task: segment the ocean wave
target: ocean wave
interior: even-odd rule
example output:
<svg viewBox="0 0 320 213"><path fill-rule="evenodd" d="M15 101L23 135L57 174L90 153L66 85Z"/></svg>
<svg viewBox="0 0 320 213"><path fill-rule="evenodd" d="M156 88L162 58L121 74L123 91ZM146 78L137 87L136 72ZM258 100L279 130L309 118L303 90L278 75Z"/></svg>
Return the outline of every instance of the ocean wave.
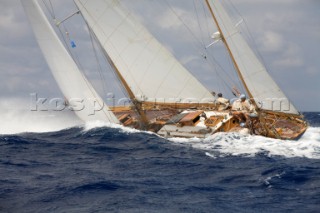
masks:
<svg viewBox="0 0 320 213"><path fill-rule="evenodd" d="M88 122L82 126L82 132L89 134L99 128L102 132L113 128L113 134L116 133L129 135L132 134L139 134L146 138L152 135L154 135L176 145L189 146L199 150L203 150L207 156L214 158L230 156L239 156L254 157L261 154L271 157L272 156L279 156L289 158L299 157L301 158L320 159L320 127L309 127L303 136L298 140L283 140L268 138L260 136L248 135L244 135L237 133L217 133L205 139L195 138L185 139L187 138L164 138L159 136L152 132L142 131L122 126L122 125L106 123L107 122L94 121L96 122Z"/></svg>
<svg viewBox="0 0 320 213"><path fill-rule="evenodd" d="M153 134L152 132L144 131L139 130L123 126L123 125L106 122L100 121L88 121L90 122L86 122L86 123L80 127L83 127L83 131L87 132L88 131L98 128L109 128L118 129L123 133L140 133Z"/></svg>

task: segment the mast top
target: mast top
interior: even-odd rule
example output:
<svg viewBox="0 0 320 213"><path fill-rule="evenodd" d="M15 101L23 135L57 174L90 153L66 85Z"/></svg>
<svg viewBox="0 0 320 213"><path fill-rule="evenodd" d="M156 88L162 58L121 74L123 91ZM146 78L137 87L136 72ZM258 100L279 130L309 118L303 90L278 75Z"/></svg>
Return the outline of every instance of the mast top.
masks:
<svg viewBox="0 0 320 213"><path fill-rule="evenodd" d="M215 15L209 2L209 0L206 0L207 5L212 16L217 27L219 32L219 36L223 42L226 47L231 58L234 66L240 79L243 84L246 91L249 96L253 101L255 106L257 106L253 98L254 98L244 80L244 78L237 63L229 46L227 41L226 41L224 33L221 28L219 23Z"/></svg>

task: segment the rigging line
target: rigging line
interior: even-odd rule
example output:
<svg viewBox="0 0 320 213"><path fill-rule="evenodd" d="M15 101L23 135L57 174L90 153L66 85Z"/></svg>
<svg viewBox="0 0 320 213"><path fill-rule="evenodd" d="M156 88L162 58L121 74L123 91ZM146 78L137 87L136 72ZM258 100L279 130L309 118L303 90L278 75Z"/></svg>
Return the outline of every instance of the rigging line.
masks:
<svg viewBox="0 0 320 213"><path fill-rule="evenodd" d="M257 58L262 64L264 68L265 68L268 73L267 63L266 65L265 61L257 47L258 47L254 38L248 26L246 21L241 14L237 8L232 2L233 1L228 0L229 4L237 15L243 20L244 24L243 30L238 33L240 33L245 31L246 32L245 36L243 36L246 41L246 42L255 54ZM245 88L244 84L241 84L243 88L241 89L245 89ZM255 90L256 90L256 88L252 88ZM251 41L251 43L247 42L250 41Z"/></svg>
<svg viewBox="0 0 320 213"><path fill-rule="evenodd" d="M163 88L163 83L164 85L165 80L167 80L169 75L173 69L176 65L176 63L172 63L172 65L170 69L169 69L165 75L165 79L164 77L161 81L162 82L158 82L160 83L155 93L155 96L158 94L159 90Z"/></svg>
<svg viewBox="0 0 320 213"><path fill-rule="evenodd" d="M121 83L121 81L118 75L113 71L110 73L112 73L114 77L118 80L118 85L120 89L124 96L126 96L128 98L129 96L126 90ZM111 64L110 65L109 58L105 55L107 54L104 49L100 42L97 43L97 44L99 48L103 53L104 57L103 57L106 61L106 63L109 67L112 71L114 69ZM96 41L97 39L97 38L93 31L92 30L89 26L87 22L85 21L87 25L87 26L93 34L91 35L93 36Z"/></svg>
<svg viewBox="0 0 320 213"><path fill-rule="evenodd" d="M54 18L55 20L55 15L53 6L50 0L49 0L50 4L50 6L48 6L48 2L47 4L46 0L42 0L43 3L46 9L49 13L53 20Z"/></svg>
<svg viewBox="0 0 320 213"><path fill-rule="evenodd" d="M235 72L232 73L234 74L233 78L230 76L228 76L230 79L237 79L237 84L236 82L232 80L231 83L239 87L239 85L244 92L245 90L243 83L242 83L240 78L239 75L237 75L235 64L233 63L231 57L227 56L227 57L229 64L232 64L232 66L235 71Z"/></svg>
<svg viewBox="0 0 320 213"><path fill-rule="evenodd" d="M179 20L182 23L192 36L196 42L192 42L192 43L194 46L194 47L202 57L204 59L203 54L204 56L203 51L207 52L206 51L205 44L204 46L202 40L199 39L191 29L183 20L177 13L173 8L170 3L166 0L165 1L165 2L171 11ZM194 74L194 73L188 70L191 75L196 79L198 80L198 79ZM202 85L208 90L209 92L209 88L206 85ZM201 45L196 45L199 44Z"/></svg>
<svg viewBox="0 0 320 213"><path fill-rule="evenodd" d="M93 88L94 87L91 87L89 82L87 80L84 73L80 71L80 73L88 87L90 92L91 92L92 96L96 98L96 101L100 99L95 96L96 94ZM103 112L106 116L106 118L109 122L113 122L115 121L109 118L110 113L113 114L110 110L105 110L104 103L103 99L101 104L99 101L96 102L102 107L103 107ZM76 62L75 59L71 53L71 52L68 45L66 40L60 27L58 27L59 31L62 36L61 36L65 44L66 49L68 52L70 56L73 60L75 62Z"/></svg>
<svg viewBox="0 0 320 213"><path fill-rule="evenodd" d="M61 28L59 26L58 29L61 35L62 39L65 44L66 49L70 56L73 60L75 63L76 61L74 57L72 53L71 55L71 51L69 45L68 46L65 36L64 38L64 33L63 33ZM91 92L92 96L93 96L97 99L95 100L100 100L94 95L96 94L93 88L94 87L91 87L89 82L87 80L83 72L80 71L81 75L83 78L88 87L90 92ZM103 110L106 108L103 108L102 112L106 115L106 119L110 122L114 122L113 120L109 118L110 113L109 110ZM97 103L103 107L104 105L103 99L101 104L99 101ZM79 64L78 65L79 67Z"/></svg>
<svg viewBox="0 0 320 213"><path fill-rule="evenodd" d="M88 82L86 78L88 78L85 72L84 72L82 64L81 64L77 54L75 53L73 54L66 40L62 31L59 26L59 31L62 35L63 40L65 43L65 45L69 54L73 60L77 65L80 70L81 76L83 76L83 78L88 86L93 96L95 96L94 93L95 95L94 91L91 91L90 83ZM106 112L104 111L106 110L102 110L107 117L108 117ZM104 105L104 101L101 105L103 106ZM95 98L98 100L98 99L96 96ZM66 29L64 25L63 25L65 29ZM93 86L92 89L94 90ZM100 104L99 101L98 103ZM108 119L110 122L109 118ZM75 54L75 56L73 55Z"/></svg>
<svg viewBox="0 0 320 213"><path fill-rule="evenodd" d="M228 72L226 72L226 71L218 62L214 57L214 56L209 55L212 57L212 62L210 59L209 62L211 65L211 66L215 67L215 65L217 65L219 69L223 71L223 73L225 73L229 80L228 80L221 76L221 75L218 71L218 69L212 69L214 72L223 82L229 89L232 89L230 85L229 87L230 84L234 84L234 83Z"/></svg>
<svg viewBox="0 0 320 213"><path fill-rule="evenodd" d="M125 21L133 19L134 20L136 19L132 11L128 10L125 5L121 2L119 0L119 5L117 5L122 11L126 11L125 13L125 17L122 19L120 24L115 28L114 32L110 33L113 35L118 29ZM131 66L133 66L133 64L129 64L125 63L124 64L127 68L127 69L129 76L127 76L128 78L131 77L132 82L133 80L133 85L130 86L134 87L135 86L137 91L136 92L136 93L140 92L142 96L146 96L145 95L140 85L134 77L135 75L136 74L131 71ZM124 47L123 51L130 47L130 46L129 42L126 47ZM120 52L118 54L120 59L122 59ZM139 57L138 53L137 55L137 59ZM121 84L121 79L119 79L120 81ZM111 43L111 45L115 45L113 44ZM134 94L135 96L138 94ZM113 69L112 65L111 68ZM109 53L108 56L109 58ZM131 87L130 88L132 91ZM127 94L126 92L125 94Z"/></svg>
<svg viewBox="0 0 320 213"><path fill-rule="evenodd" d="M128 78L131 77L131 81L132 80L134 85L132 85L132 87L135 86L137 91L136 92L140 91L143 96L144 96L144 93L137 81L134 77L135 75L136 74L131 71L131 66L133 66L133 64L129 64L125 63L123 64L127 67L127 71L129 75ZM121 20L121 24L118 25L111 34L113 35L118 29L125 21L133 19L134 20L136 19L134 15L133 15L131 11L127 10L120 1L120 5L118 5L123 11L127 11L124 18ZM129 46L130 48L130 43L128 43L124 48L122 51L126 50ZM121 53L119 51L118 53L118 57L122 59ZM139 56L137 53L137 58L139 58ZM111 43L110 45L114 45L113 46L115 45ZM135 95L137 95L136 93ZM124 63L124 60L123 61ZM131 90L131 87L130 88Z"/></svg>
<svg viewBox="0 0 320 213"><path fill-rule="evenodd" d="M215 67L215 65L219 65L217 66L225 73L228 78L228 81L232 83L232 84L236 84L235 83L232 79L233 79L227 71L222 66L215 58L212 54L211 55L208 48L206 48L207 54L209 56L211 56L214 63L212 63L212 66ZM207 13L209 12L206 5L204 1L200 1L202 2L203 13L205 16L207 30L208 34L208 38L212 37L211 36L209 32L210 32L211 26L210 28L209 23L210 15ZM224 81L227 86L228 86L227 82L216 70L217 75ZM231 59L228 57L227 57L227 58Z"/></svg>
<svg viewBox="0 0 320 213"><path fill-rule="evenodd" d="M206 46L203 40L198 39L198 38L188 26L182 19L175 11L167 0L166 1L166 2L171 11L174 13L181 22L187 29L196 40L201 45L201 49L200 47L196 46L198 50L198 48L205 51L206 55L209 55L208 49L204 47ZM197 17L198 25L200 26L200 30L203 31L203 30L200 23L200 18L198 12L196 8L195 2L193 0ZM214 69L216 74L218 75L220 79L224 82L227 87L228 85L225 79ZM213 56L212 56L215 63L227 74L227 73L221 65L217 62ZM202 5L205 12L205 6L202 2ZM207 28L209 29L209 26L207 21ZM209 31L208 29L208 37L210 37ZM206 60L208 64L209 63L210 65L210 61ZM208 17L206 13L204 12L206 15L206 17ZM209 90L207 87L207 86L205 87ZM229 87L230 89L232 88L230 87ZM229 77L231 80L230 76ZM212 65L214 65L213 63ZM202 53L203 55L203 52Z"/></svg>
<svg viewBox="0 0 320 213"><path fill-rule="evenodd" d="M68 52L73 59L74 60L76 59L72 56L74 55L72 54L67 41L65 37L64 38L64 33L63 33L61 28L59 26L58 28L59 32L62 38L66 48Z"/></svg>
<svg viewBox="0 0 320 213"><path fill-rule="evenodd" d="M110 65L114 71L118 76L123 86L126 90L128 95L130 98L134 108L137 114L140 119L142 127L145 129L147 128L149 122L145 112L140 101L137 100L134 94L129 86L125 80L110 57L105 49L103 51L107 60L108 60Z"/></svg>
<svg viewBox="0 0 320 213"><path fill-rule="evenodd" d="M232 81L232 76L231 78L228 72L227 72L215 58L213 55L211 55L208 49L209 48L205 48L207 54L205 55L210 56L211 56L213 62L210 61L208 63L212 62L211 63L213 68L214 66L215 68L215 64L226 74L230 82L235 83L233 82ZM201 6L202 4L203 13L205 17L206 22L206 26L208 34L208 39L211 36L209 32L210 32L209 21L208 23L209 17L207 11L208 13L208 11L206 6L204 2L205 1L200 1L202 2ZM232 87L228 86L227 80L222 77L216 69L213 69L220 79L224 82L225 86L226 86L231 89L231 88Z"/></svg>
<svg viewBox="0 0 320 213"><path fill-rule="evenodd" d="M252 41L253 45L253 49L254 49L256 54L260 57L259 58L263 65L266 69L268 71L269 69L267 68L267 64L261 54L259 50L258 51L258 46L254 38L254 37L250 31L248 26L246 20L243 19L244 25L247 32L250 40Z"/></svg>
<svg viewBox="0 0 320 213"><path fill-rule="evenodd" d="M60 26L57 26L58 30L65 45L63 46L65 46L67 51L74 61L76 61L74 57L69 48L69 46L64 36L64 34L61 29ZM48 5L45 0L42 0L43 4L44 4L46 9L51 16L53 20L54 19L55 19L54 9L52 4L50 0L49 0L50 4L50 8Z"/></svg>
<svg viewBox="0 0 320 213"><path fill-rule="evenodd" d="M84 76L85 81L86 79L86 84L89 85L89 82L87 82L88 77L84 70L82 63L80 62L78 54L74 51L72 51L66 40L62 31L59 26L59 30L62 35L63 38L67 47L69 53L72 58L75 62L79 68L81 72L81 75ZM62 24L65 31L65 32L69 32L65 24ZM71 41L69 36L67 36L69 43ZM102 106L104 105L104 101L102 99L103 103L101 104ZM95 94L93 93L95 92L91 91L93 95ZM92 88L93 90L95 89L93 88ZM98 99L97 96L96 99ZM106 112L103 113L106 114Z"/></svg>
<svg viewBox="0 0 320 213"><path fill-rule="evenodd" d="M217 70L218 69L211 69L209 70L213 70L213 71L218 78L221 79L222 83L224 83L224 85L228 88L229 88L230 91L232 91L232 87L230 86L229 85L225 79L221 76ZM221 65L217 62L213 56L212 55L212 61L211 61L209 60L206 61L210 64L209 65L211 64L212 67L215 67L213 62L211 62L214 61L216 63L220 69L224 71L224 72L227 76L228 78L228 73L226 72L225 71L223 67L221 67ZM209 91L210 91L208 87L204 85L203 86ZM189 79L185 85L184 86L185 88L188 84L188 81L191 79ZM179 94L181 94L183 91L183 89L182 89ZM229 79L231 82L233 81Z"/></svg>
<svg viewBox="0 0 320 213"><path fill-rule="evenodd" d="M93 49L94 54L98 65L98 70L99 74L102 79L103 82L107 82L106 81L102 73L102 70L101 65L99 62L98 55L96 50L94 46L94 44L92 36L92 30L89 28L88 27L89 33L89 34L91 42ZM80 61L79 56L77 53L77 52L71 50L68 44L68 48L71 53L73 53L72 56L74 60L82 71L81 73L88 79L89 79L88 75L84 72L84 68L81 62ZM102 83L103 91L103 92L106 98L107 97L106 86L106 84ZM69 31L65 25L64 23L63 26L66 32L70 32ZM69 36L68 37L69 42L70 44L71 40ZM93 88L95 87L92 84ZM74 54L74 58L73 56Z"/></svg>
<svg viewBox="0 0 320 213"><path fill-rule="evenodd" d="M59 25L57 27L66 47L68 52L72 58L78 65L80 69L83 69L83 67L80 62L79 58L77 54L72 52L67 41L65 37L65 33L62 32L62 30ZM49 0L49 6L48 3L44 0L41 1L44 3L46 9L50 14L52 18L53 19L55 20L56 18L53 5L51 1L52 0ZM64 24L62 24L65 32L69 33L69 32L67 28ZM68 36L69 41L71 41L69 37Z"/></svg>
<svg viewBox="0 0 320 213"><path fill-rule="evenodd" d="M172 7L168 1L166 0L165 1L166 3L175 16L177 17L186 28L190 33L197 41L197 42L201 44L202 43L200 39L198 38L197 37L192 31L190 28L177 13Z"/></svg>
<svg viewBox="0 0 320 213"><path fill-rule="evenodd" d="M210 57L211 60L206 60L208 64L214 68L215 68L217 65L219 69L223 71L223 73L225 73L227 78L229 79L229 83L230 81L233 85L235 82L231 79L234 79L234 77L230 76L230 73L226 71L226 70L213 55L209 53L208 49L206 49L208 57ZM220 73L215 70L217 69L211 69L216 71L215 72L221 80L225 81L227 84L227 80L226 79L222 77ZM230 59L231 58L227 57L228 58Z"/></svg>
<svg viewBox="0 0 320 213"><path fill-rule="evenodd" d="M244 86L240 78L236 73L236 68L232 60L229 56L227 52L226 53L225 52L226 56L228 62L227 62L231 68L233 72L226 72L224 68L223 70L229 79L230 88L229 86L230 91L232 91L234 86L241 88L242 91L246 91L245 90ZM233 86L231 86L232 84ZM234 75L231 75L232 74Z"/></svg>
<svg viewBox="0 0 320 213"><path fill-rule="evenodd" d="M224 44L234 64L236 69L235 70L238 74L241 79L242 82L244 86L246 91L250 98L253 98L253 96L248 87L244 79L244 77L240 70L239 66L230 48L228 41L225 38L224 40ZM219 16L219 14L214 14L213 8L211 6L209 2L209 0L206 0L206 2L211 13L213 20L217 26L218 29L222 35L222 37L225 37L224 33L221 28L222 25L225 25L223 22L221 23L218 22L218 20L217 16ZM216 8L214 9L217 9L215 5L212 6ZM256 104L256 103L253 104L257 105ZM225 27L227 26L223 26ZM252 101L254 102L254 100ZM220 15L221 17L221 14Z"/></svg>
<svg viewBox="0 0 320 213"><path fill-rule="evenodd" d="M117 80L118 78L118 84L124 96L127 96L128 99L128 94L124 87L122 86L121 81L119 78L119 77L114 71L110 72L116 77ZM106 53L104 49L103 48L102 44L99 41L98 44L98 45L104 56L104 58L111 69L112 71L113 69L113 68L111 64L110 64L106 55L105 55ZM87 21L84 17L82 13L80 13L83 19L83 20L88 28L93 32L93 31L90 27ZM96 36L94 32L93 35L96 41L98 41L97 36ZM82 5L85 10L87 10L83 5ZM77 7L80 12L80 9L77 5ZM89 11L85 11L88 13L89 13Z"/></svg>
<svg viewBox="0 0 320 213"><path fill-rule="evenodd" d="M118 80L118 85L120 89L124 96L126 96L128 99L128 94L126 90L121 83L121 81L118 75L113 71L110 72L114 75L113 76ZM110 64L108 59L106 55L105 55L106 53L104 49L103 48L102 44L99 41L98 44L100 50L101 50L104 56L103 58L106 60L106 64L108 64L110 69L113 70L113 68L111 64ZM98 40L97 37L91 28L90 27L87 21L83 16L81 12L81 16L82 16L84 21L86 25L90 30L92 32L93 32L93 35L96 41ZM131 102L132 104L132 101Z"/></svg>
<svg viewBox="0 0 320 213"><path fill-rule="evenodd" d="M236 69L235 65L230 57L227 57L229 65L231 64L231 67L233 67L234 72L231 72L234 74L234 78L237 79L237 82L233 82L234 84L235 85L239 87L241 87L242 92L243 91L246 91L243 83L242 82L240 77L238 77L240 76L236 74ZM228 54L227 52L226 54Z"/></svg>
<svg viewBox="0 0 320 213"><path fill-rule="evenodd" d="M90 39L92 46L94 54L98 68L98 70L100 77L102 80L102 85L104 94L107 98L107 91L106 84L107 86L106 80L102 72L102 68L101 64L99 60L98 54L95 43L94 44L94 40L91 29L88 29L90 37Z"/></svg>
<svg viewBox="0 0 320 213"><path fill-rule="evenodd" d="M105 103L103 99L99 98L99 96L100 95L96 93L94 88L87 79L87 77L85 73L86 72L84 72L80 70L81 75L83 78L88 87L90 92L91 92L92 96L95 97L96 100L99 105L103 108L103 112L106 116L107 120L112 123L115 122L107 116L111 115L110 114L110 113L113 114L109 108L109 110L105 110ZM82 69L81 66L81 62L80 64L79 59L77 65L81 67L79 68ZM72 55L70 56L72 57L74 61L75 60ZM101 100L102 102L101 104L98 100ZM97 94L98 96L96 96ZM69 47L68 48L69 50Z"/></svg>
<svg viewBox="0 0 320 213"><path fill-rule="evenodd" d="M254 37L251 32L246 21L243 17L240 12L237 8L232 2L231 0L228 0L229 4L231 5L233 9L242 20L243 20L245 29L248 34L248 38L252 41L255 52L259 57L259 58L263 65L266 69L268 72L267 64L266 64L264 59L261 54L259 50L258 52L258 46L254 38Z"/></svg>
<svg viewBox="0 0 320 213"><path fill-rule="evenodd" d="M199 39L196 35L191 29L188 25L188 24L185 23L181 16L178 15L178 14L173 8L170 3L166 0L165 1L165 2L171 11L179 20L189 32L196 41L196 42L200 44L199 46L195 45L195 43L192 44L194 44L196 49L198 49L197 51L201 54L199 55L203 55L203 51L202 51L206 45L204 45L203 40ZM200 27L200 24L198 21L199 25Z"/></svg>
<svg viewBox="0 0 320 213"><path fill-rule="evenodd" d="M208 11L206 6L203 0L202 2L201 0L202 4L203 14L204 14L206 22L207 32L207 37L209 38L211 37L210 32L209 21L208 21L210 16L208 15Z"/></svg>
<svg viewBox="0 0 320 213"><path fill-rule="evenodd" d="M121 83L121 81L118 75L113 71L111 71L111 72L115 79L117 79L117 82L118 86L120 89L123 95L127 97L128 99L128 95L127 92ZM103 53L104 57L103 57L107 65L109 66L110 70L113 70L113 68L110 63L103 48L103 46L99 43L101 42L97 42L97 44L100 50ZM92 32L93 34L92 35L94 38L94 40L97 40L97 38L93 31L92 30L89 26L86 21L85 21L91 33Z"/></svg>
<svg viewBox="0 0 320 213"><path fill-rule="evenodd" d="M60 26L55 26L57 27L63 41L68 52L73 59L74 60L75 60L69 48L69 46L64 36L64 34L61 29ZM55 19L55 15L53 15L53 14L50 10L47 4L44 0L42 0L45 5L46 9L50 14L53 19ZM53 8L52 9L53 11Z"/></svg>
<svg viewBox="0 0 320 213"><path fill-rule="evenodd" d="M53 18L55 18L55 13L52 2L50 1L52 0L49 0L50 5L52 10Z"/></svg>
<svg viewBox="0 0 320 213"><path fill-rule="evenodd" d="M203 35L203 30L201 26L200 19L197 9L195 2L195 0L193 2L194 9L196 14L196 18L198 23L198 25L200 29L201 34L201 38L203 38L202 33ZM204 43L204 39L201 39L202 45L205 46L206 46L205 41Z"/></svg>
<svg viewBox="0 0 320 213"><path fill-rule="evenodd" d="M46 9L50 14L53 20L54 19L55 21L56 17L54 12L54 8L52 3L51 0L49 0L50 6L48 6L48 3L44 0L42 0L43 4L44 4ZM74 61L76 61L73 55L65 38L64 34L61 29L60 26L57 26L59 32L62 38L65 45L66 48L67 46L67 50L70 55Z"/></svg>
<svg viewBox="0 0 320 213"><path fill-rule="evenodd" d="M211 55L208 48L204 48L207 46L203 43L202 43L204 51L205 51L206 55L211 57L211 60L206 60L206 61L210 66L214 67L217 65L226 75L227 79L226 79L219 74L219 73L216 69L212 69L216 75L217 76L221 79L225 86L229 88L231 92L232 87L228 85L236 84L232 79L233 79L229 74L221 65L215 58L212 54ZM205 15L206 25L207 31L208 35L207 35L209 39L211 37L210 32L209 21L208 23L209 18L207 17L209 17L207 12L208 12L207 8L204 2L202 2L202 6L204 17ZM200 23L201 22L198 22L199 26L201 26ZM197 14L199 18L199 14L197 12ZM194 2L195 4L195 1ZM229 81L229 84L228 83Z"/></svg>
<svg viewBox="0 0 320 213"><path fill-rule="evenodd" d="M64 33L63 33L61 28L59 26L59 30L61 34L65 41L65 45L66 45L70 55L71 55L73 59L82 71L84 72L83 66L82 65L79 59L79 57L77 53L70 48L70 44L71 40L69 35L69 31L67 27L66 27L64 23L62 24L64 29L64 30L67 35L68 42L66 41Z"/></svg>
<svg viewBox="0 0 320 213"><path fill-rule="evenodd" d="M205 24L207 31L206 29L207 34L207 38L209 38L211 37L210 32L209 22L208 21L209 19L204 1L200 1L202 2L201 7L202 5L202 14L204 14L205 21L206 25ZM214 57L214 56L210 54L208 48L206 48L205 49L207 57L210 56L212 57L213 62L215 62L222 71L231 79L228 75L228 74L225 70L218 62ZM217 76L222 80L222 84L226 87L228 87L228 85L225 79L221 76L220 75L216 69L213 69ZM211 61L207 62L214 68L215 66L215 64L214 63L210 63ZM205 46L206 47L206 44L202 44ZM194 1L195 3L195 0ZM199 24L200 26L200 23Z"/></svg>
<svg viewBox="0 0 320 213"><path fill-rule="evenodd" d="M108 59L106 58L105 53L102 46L101 46L99 42L100 50L103 52L105 61L108 66L110 69L112 74L117 81L116 81L118 86L120 89L122 93L125 97L130 99L128 94L127 93L126 89L124 88L119 77L113 70L113 68L110 63ZM131 103L133 102L131 101L130 101Z"/></svg>
<svg viewBox="0 0 320 213"><path fill-rule="evenodd" d="M234 77L230 76L230 73L226 71L226 70L213 55L208 52L208 56L211 57L211 60L207 60L208 63L211 64L212 68L213 67L219 66L217 67L224 72L222 73L226 73L225 74L227 78L228 79L223 78L219 72L217 72L216 69L212 69L212 70L216 70L215 71L215 72L222 81L226 82L227 85L227 81L232 84L236 84L235 83L232 79L234 79ZM230 59L229 57L226 58Z"/></svg>

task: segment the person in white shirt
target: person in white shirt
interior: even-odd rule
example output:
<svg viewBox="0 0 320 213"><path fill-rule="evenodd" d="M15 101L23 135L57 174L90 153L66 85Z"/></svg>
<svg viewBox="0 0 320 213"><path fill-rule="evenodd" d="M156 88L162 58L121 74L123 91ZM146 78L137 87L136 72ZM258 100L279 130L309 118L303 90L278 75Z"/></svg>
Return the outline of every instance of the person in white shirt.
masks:
<svg viewBox="0 0 320 213"><path fill-rule="evenodd" d="M246 123L249 119L249 115L254 113L255 114L256 114L255 107L249 102L251 101L246 100L246 96L245 94L241 94L238 100L234 101L234 102L232 105L231 111L232 115L238 119L240 123Z"/></svg>
<svg viewBox="0 0 320 213"><path fill-rule="evenodd" d="M230 104L229 100L223 97L222 93L218 93L218 98L216 99L216 103L218 111L220 111L228 109L228 108L230 105Z"/></svg>

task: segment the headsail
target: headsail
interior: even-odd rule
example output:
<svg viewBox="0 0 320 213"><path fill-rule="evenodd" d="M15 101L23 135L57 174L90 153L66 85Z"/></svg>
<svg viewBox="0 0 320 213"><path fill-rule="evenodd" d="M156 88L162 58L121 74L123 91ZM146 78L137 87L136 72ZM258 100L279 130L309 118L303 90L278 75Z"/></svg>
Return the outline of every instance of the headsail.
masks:
<svg viewBox="0 0 320 213"><path fill-rule="evenodd" d="M139 23L133 15L121 4L119 0L74 0L84 18L111 59L124 78L139 101L174 103L178 102L182 103L195 102L209 103L214 99L209 91L192 75L184 68L170 52L153 37L143 25Z"/></svg>
<svg viewBox="0 0 320 213"><path fill-rule="evenodd" d="M243 78L245 84L248 91L257 102L262 102L262 109L276 111L293 114L300 114L288 99L268 73L265 68L256 56L233 23L225 10L219 0L207 0L211 7L214 16L224 37L224 39L233 55L235 61Z"/></svg>
<svg viewBox="0 0 320 213"><path fill-rule="evenodd" d="M48 21L37 0L21 0L22 4L29 19L40 47L51 70L62 92L67 99L72 102L74 102L69 104L76 106L75 112L83 121L100 120L115 123L119 123L118 120L105 104L101 98L96 92L86 78L79 70L72 58L63 45L52 27Z"/></svg>

